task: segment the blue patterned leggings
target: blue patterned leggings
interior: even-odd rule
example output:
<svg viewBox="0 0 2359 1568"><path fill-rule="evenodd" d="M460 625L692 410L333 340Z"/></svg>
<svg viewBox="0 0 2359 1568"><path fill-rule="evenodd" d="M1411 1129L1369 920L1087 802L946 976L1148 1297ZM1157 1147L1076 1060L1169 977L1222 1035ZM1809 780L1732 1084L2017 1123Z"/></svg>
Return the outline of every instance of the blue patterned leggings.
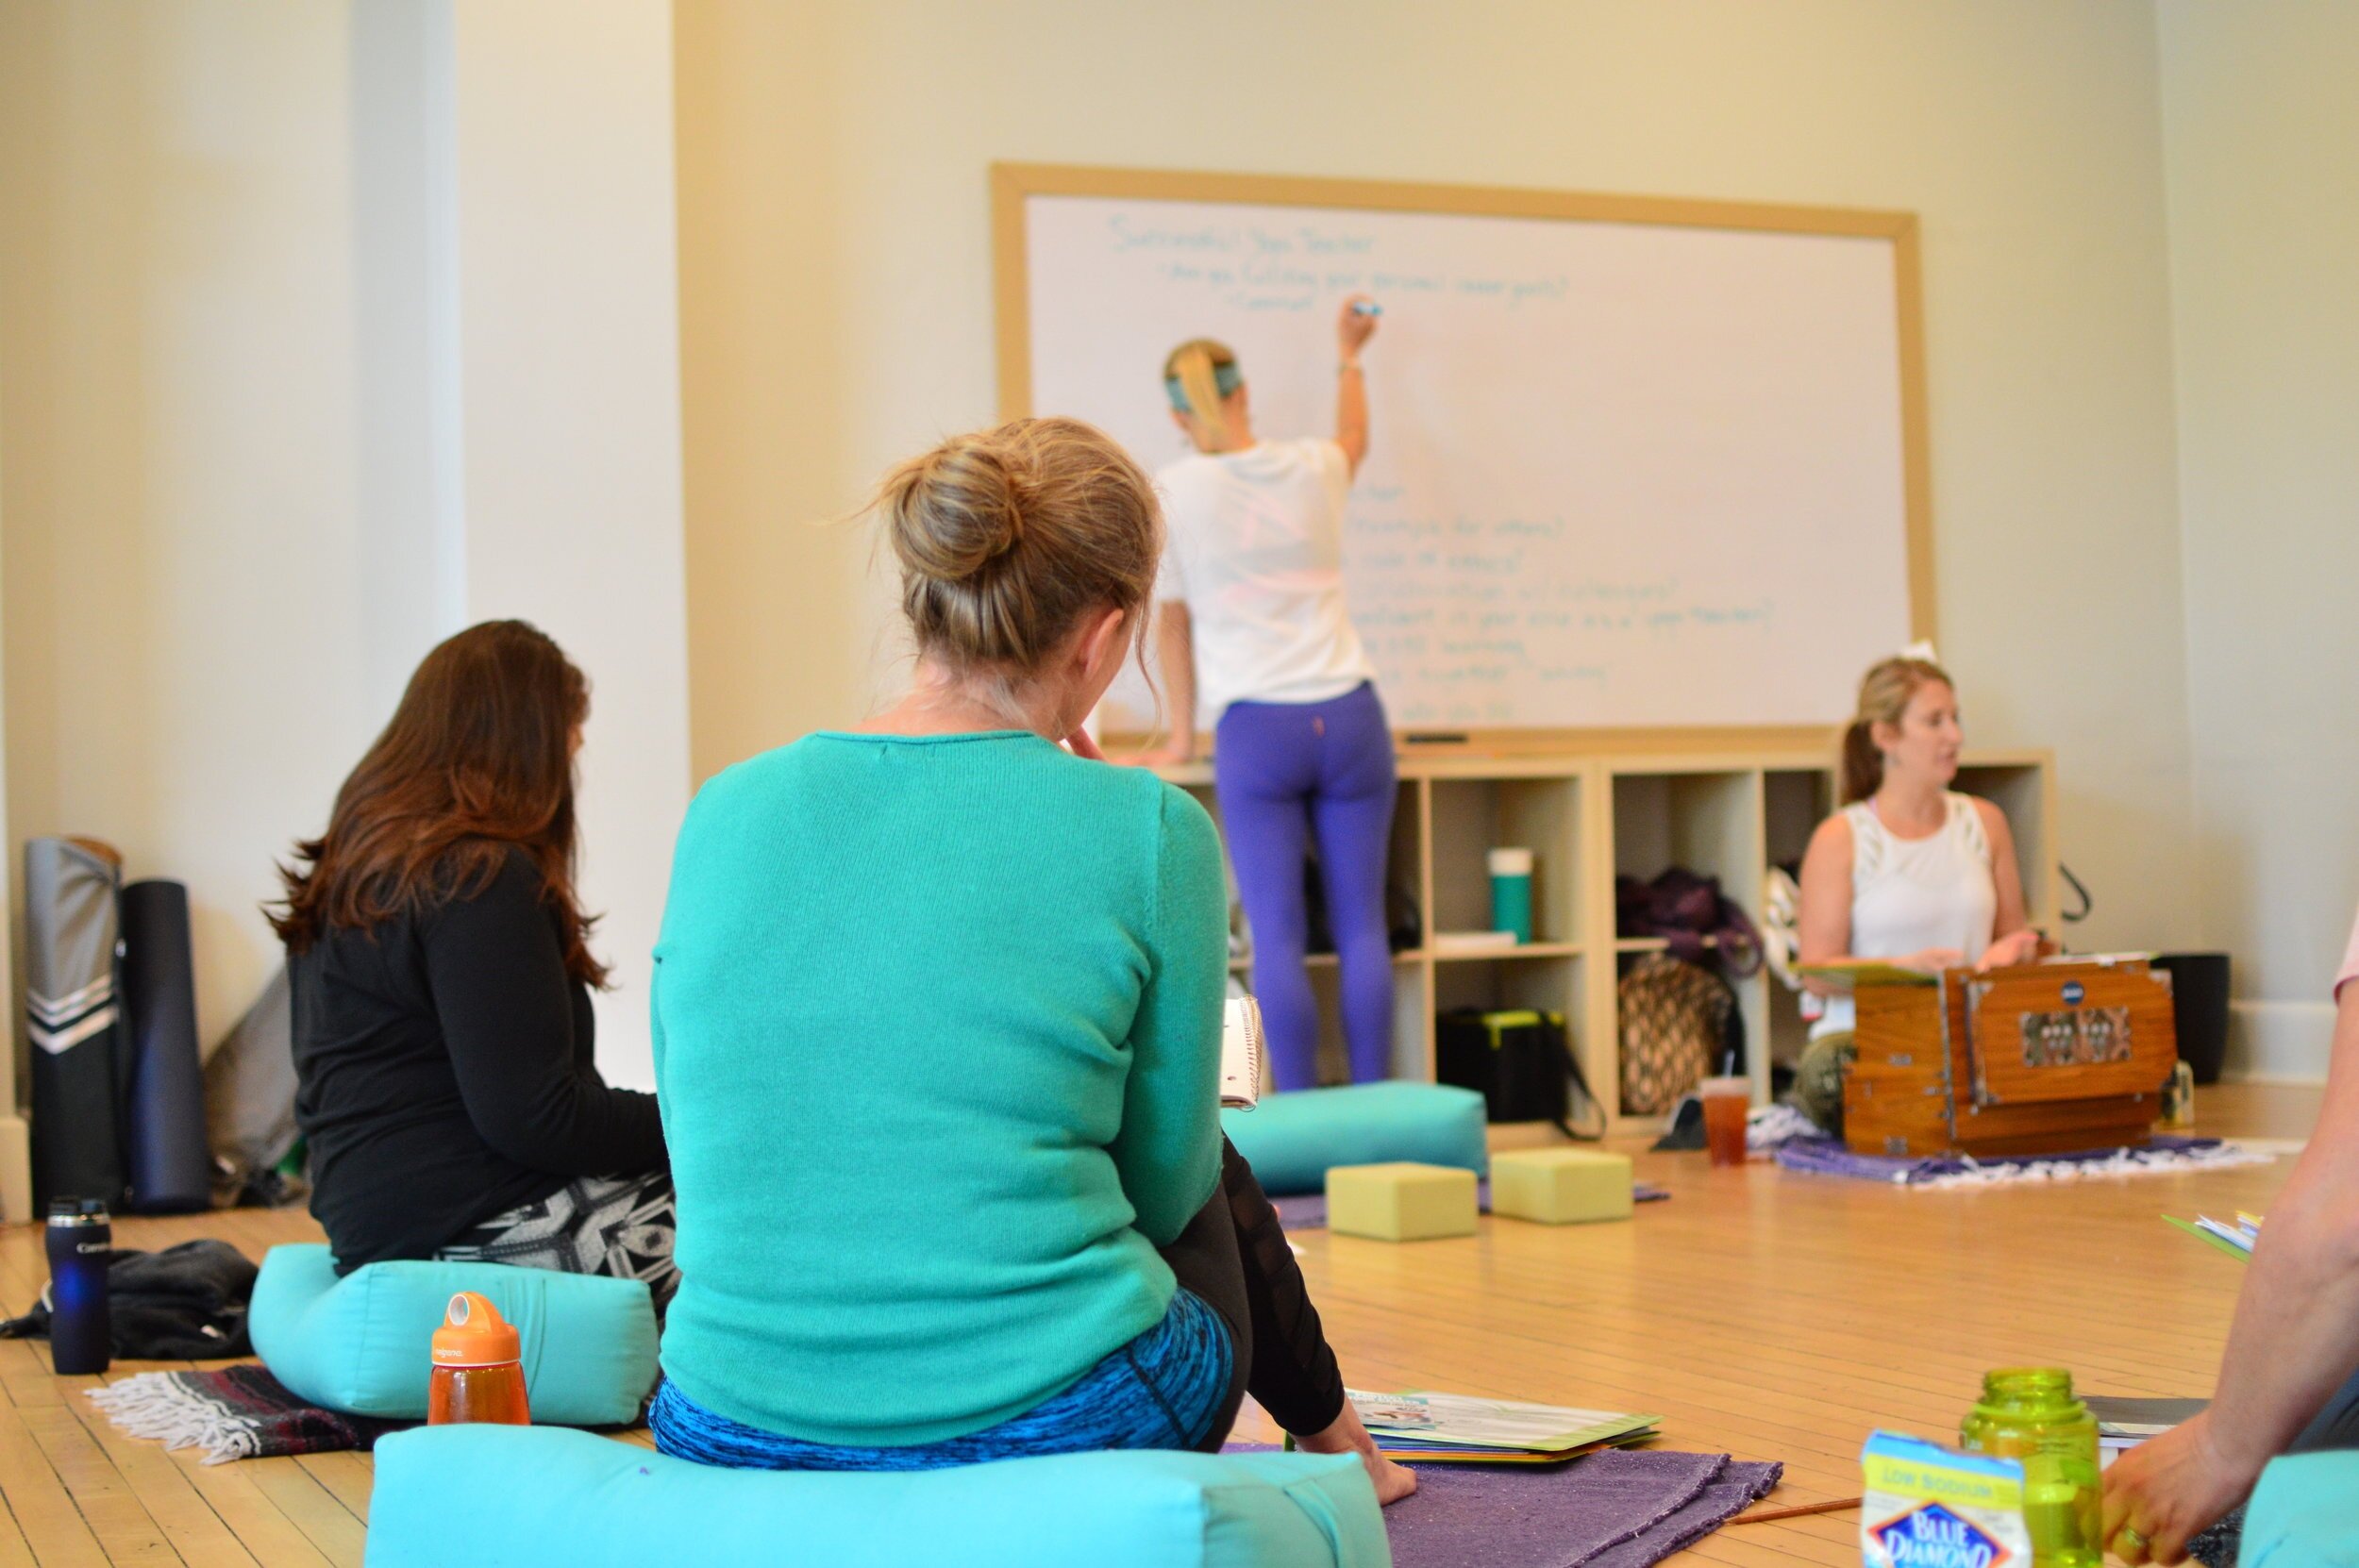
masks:
<svg viewBox="0 0 2359 1568"><path fill-rule="evenodd" d="M1029 1455L1117 1448L1219 1448L1247 1391L1286 1431L1316 1433L1336 1419L1345 1399L1342 1376L1274 1209L1246 1163L1224 1139L1222 1177L1214 1194L1171 1244L1159 1250L1180 1285L1163 1321L1100 1360L1066 1391L995 1426L944 1443L895 1448L813 1443L748 1426L707 1410L668 1380L660 1389L648 1417L659 1449L676 1457L740 1468L870 1470L932 1468Z"/></svg>
<svg viewBox="0 0 2359 1568"><path fill-rule="evenodd" d="M1114 1449L1187 1449L1200 1443L1216 1417L1230 1378L1233 1349L1228 1328L1202 1299L1183 1287L1176 1291L1166 1314L1156 1326L1100 1360L1077 1383L1029 1410L979 1432L929 1443L894 1448L811 1443L748 1426L700 1407L668 1379L661 1387L647 1417L660 1451L675 1457L728 1467L837 1471L925 1470L1029 1456Z"/></svg>

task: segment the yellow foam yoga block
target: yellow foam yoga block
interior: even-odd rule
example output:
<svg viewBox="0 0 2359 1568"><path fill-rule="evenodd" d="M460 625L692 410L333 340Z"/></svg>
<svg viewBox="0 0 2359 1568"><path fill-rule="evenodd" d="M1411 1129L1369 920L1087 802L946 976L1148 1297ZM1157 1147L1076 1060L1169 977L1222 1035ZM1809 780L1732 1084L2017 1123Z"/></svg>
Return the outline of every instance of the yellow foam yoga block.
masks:
<svg viewBox="0 0 2359 1568"><path fill-rule="evenodd" d="M1399 1242L1473 1235L1477 1228L1477 1178L1471 1170L1408 1162L1330 1167L1325 1175L1329 1229L1336 1233Z"/></svg>
<svg viewBox="0 0 2359 1568"><path fill-rule="evenodd" d="M1492 1205L1494 1214L1549 1224L1569 1224L1630 1218L1633 1210L1632 1165L1626 1156L1584 1149L1546 1148L1497 1153L1491 1159Z"/></svg>

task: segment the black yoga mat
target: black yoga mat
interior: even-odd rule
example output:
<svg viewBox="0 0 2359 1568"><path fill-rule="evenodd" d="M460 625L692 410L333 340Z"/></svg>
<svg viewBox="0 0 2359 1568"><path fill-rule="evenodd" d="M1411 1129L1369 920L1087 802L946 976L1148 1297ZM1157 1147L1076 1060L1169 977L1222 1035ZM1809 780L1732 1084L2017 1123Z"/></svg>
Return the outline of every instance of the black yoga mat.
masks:
<svg viewBox="0 0 2359 1568"><path fill-rule="evenodd" d="M117 992L118 878L114 860L92 844L60 838L31 839L25 847L26 1026L31 1045L32 1147L36 1203L44 1206L54 1197L96 1198L112 1207L122 1201L125 1176L118 1123L128 1052Z"/></svg>
<svg viewBox="0 0 2359 1568"><path fill-rule="evenodd" d="M210 1207L209 1164L197 1035L187 889L176 881L152 878L125 887L119 902L124 942L123 995L129 1025L130 1077L125 1124L131 1209L143 1213L189 1212Z"/></svg>

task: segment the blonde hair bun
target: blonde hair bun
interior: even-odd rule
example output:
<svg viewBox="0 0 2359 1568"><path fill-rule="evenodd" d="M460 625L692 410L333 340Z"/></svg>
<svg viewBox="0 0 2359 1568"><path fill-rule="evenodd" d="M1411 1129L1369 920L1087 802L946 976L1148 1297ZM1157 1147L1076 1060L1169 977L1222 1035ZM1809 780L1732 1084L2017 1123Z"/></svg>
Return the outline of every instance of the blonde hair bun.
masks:
<svg viewBox="0 0 2359 1568"><path fill-rule="evenodd" d="M1093 609L1141 610L1151 593L1163 545L1162 517L1149 479L1117 442L1090 425L1069 418L1014 420L995 428L951 438L888 473L875 500L902 569L902 607L920 650L957 667L986 666L1015 675L1029 672ZM1146 619L1140 615L1135 635L1144 638Z"/></svg>
<svg viewBox="0 0 2359 1568"><path fill-rule="evenodd" d="M889 478L879 501L895 554L905 570L943 583L963 583L1018 546L1023 537L1024 485L1006 453L978 435L954 437L925 456L903 464Z"/></svg>

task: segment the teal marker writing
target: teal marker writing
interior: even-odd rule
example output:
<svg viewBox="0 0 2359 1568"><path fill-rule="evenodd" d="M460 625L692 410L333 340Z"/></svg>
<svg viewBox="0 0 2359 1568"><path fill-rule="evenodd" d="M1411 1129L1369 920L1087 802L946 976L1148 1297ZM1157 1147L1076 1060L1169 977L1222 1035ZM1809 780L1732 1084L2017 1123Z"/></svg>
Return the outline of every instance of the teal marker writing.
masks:
<svg viewBox="0 0 2359 1568"><path fill-rule="evenodd" d="M1381 306L1372 301L1360 301L1354 303L1351 308L1354 313L1364 316L1377 316L1381 314Z"/></svg>

